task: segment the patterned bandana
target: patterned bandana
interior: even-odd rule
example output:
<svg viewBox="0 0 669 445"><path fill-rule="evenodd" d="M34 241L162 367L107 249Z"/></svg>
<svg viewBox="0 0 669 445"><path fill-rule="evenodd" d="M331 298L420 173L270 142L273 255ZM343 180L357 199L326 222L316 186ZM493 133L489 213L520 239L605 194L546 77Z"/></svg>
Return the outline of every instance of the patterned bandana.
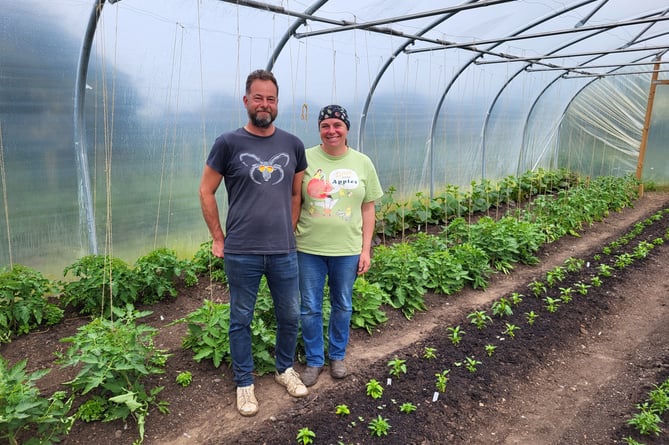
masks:
<svg viewBox="0 0 669 445"><path fill-rule="evenodd" d="M322 108L319 114L318 121L319 127L322 120L330 118L334 118L338 119L342 121L346 124L347 130L350 130L350 123L346 109L338 105L329 105Z"/></svg>

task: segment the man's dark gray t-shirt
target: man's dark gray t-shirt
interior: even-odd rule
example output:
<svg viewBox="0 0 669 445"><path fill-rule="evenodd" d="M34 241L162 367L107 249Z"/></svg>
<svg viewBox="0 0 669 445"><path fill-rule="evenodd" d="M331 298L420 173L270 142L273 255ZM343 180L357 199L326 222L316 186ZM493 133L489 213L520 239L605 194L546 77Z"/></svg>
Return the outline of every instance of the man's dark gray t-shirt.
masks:
<svg viewBox="0 0 669 445"><path fill-rule="evenodd" d="M224 133L217 138L212 147L207 160L207 165L223 175L228 197L228 213L226 218L224 252L232 254L281 254L295 251L296 246L292 223L291 201L293 180L295 173L305 170L307 166L303 143L299 138L278 128L271 136L262 137L251 134L242 128Z"/></svg>

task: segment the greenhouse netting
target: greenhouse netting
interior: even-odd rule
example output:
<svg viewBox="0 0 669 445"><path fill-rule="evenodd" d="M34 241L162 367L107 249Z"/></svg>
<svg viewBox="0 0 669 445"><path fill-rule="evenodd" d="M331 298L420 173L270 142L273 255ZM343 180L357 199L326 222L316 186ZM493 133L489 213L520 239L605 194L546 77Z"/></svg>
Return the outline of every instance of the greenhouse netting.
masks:
<svg viewBox="0 0 669 445"><path fill-rule="evenodd" d="M279 126L298 135L308 147L318 143L317 114L322 105L337 103L347 108L353 118L349 144L372 157L385 190L393 186L398 196L432 193L449 184L467 189L473 181L496 180L531 170L565 168L587 176L636 174L646 184L669 184L669 92L666 53L669 48L669 9L665 0L447 0L377 1L329 0L305 1L151 0L3 0L0 16L0 268L22 263L52 275L62 275L63 267L89 253L109 254L130 261L149 251L164 246L190 256L209 236L200 211L197 189L207 153L218 133L244 125L247 117L241 101L246 75L256 68L272 69L280 84Z"/></svg>

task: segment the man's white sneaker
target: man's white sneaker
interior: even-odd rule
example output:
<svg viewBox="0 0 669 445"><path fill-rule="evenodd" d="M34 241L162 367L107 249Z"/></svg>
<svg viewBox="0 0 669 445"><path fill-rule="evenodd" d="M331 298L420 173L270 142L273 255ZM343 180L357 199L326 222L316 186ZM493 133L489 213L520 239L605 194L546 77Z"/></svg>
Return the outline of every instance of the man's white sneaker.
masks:
<svg viewBox="0 0 669 445"><path fill-rule="evenodd" d="M242 387L237 387L237 408L239 413L243 416L254 416L258 411L258 403L256 398L254 394L254 385Z"/></svg>
<svg viewBox="0 0 669 445"><path fill-rule="evenodd" d="M285 387L290 395L294 397L303 397L308 395L308 390L300 378L298 373L291 367L280 374L277 372L275 376L275 380L280 384Z"/></svg>

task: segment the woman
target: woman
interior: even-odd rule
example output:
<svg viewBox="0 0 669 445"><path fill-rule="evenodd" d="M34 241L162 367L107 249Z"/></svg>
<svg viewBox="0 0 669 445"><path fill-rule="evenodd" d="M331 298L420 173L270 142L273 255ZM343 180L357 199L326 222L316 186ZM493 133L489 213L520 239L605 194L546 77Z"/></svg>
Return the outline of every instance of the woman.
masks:
<svg viewBox="0 0 669 445"><path fill-rule="evenodd" d="M350 126L347 110L338 105L328 105L320 111L318 121L321 144L306 150L307 166L302 186L302 203L296 231L301 299L301 324L306 353L307 366L301 377L304 384L310 386L316 383L325 363L323 331L323 304L325 280L327 275L331 308L328 330L328 353L331 377L340 379L348 374L344 362L352 310L353 285L357 276L367 272L370 266L371 245L375 224L375 201L384 195L375 168L369 157L347 146L347 137Z"/></svg>

